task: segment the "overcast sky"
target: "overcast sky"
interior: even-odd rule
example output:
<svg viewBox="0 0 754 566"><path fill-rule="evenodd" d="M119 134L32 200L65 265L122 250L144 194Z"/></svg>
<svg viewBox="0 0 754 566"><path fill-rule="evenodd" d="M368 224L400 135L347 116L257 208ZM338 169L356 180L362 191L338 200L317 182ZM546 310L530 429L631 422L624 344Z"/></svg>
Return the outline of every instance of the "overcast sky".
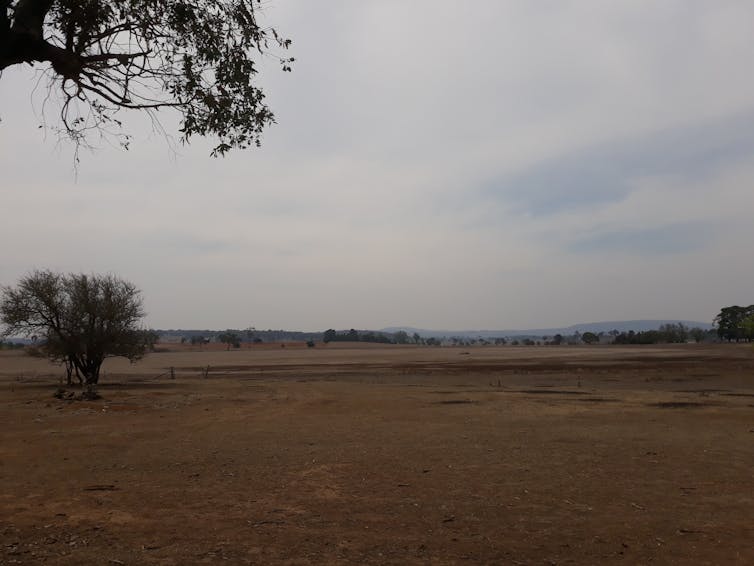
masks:
<svg viewBox="0 0 754 566"><path fill-rule="evenodd" d="M106 145L83 158L75 175L69 146L42 127L42 94L33 95L34 75L29 69L9 69L0 80L0 284L12 284L31 269L116 273L142 288L150 326L160 328L279 328L314 330L404 325L440 329L488 329L550 327L591 321L651 318L711 320L723 305L754 303L754 29L754 2L717 0L511 1L269 0L264 19L293 39L294 73L284 73L270 60L261 78L279 123L266 132L263 147L212 160L207 141L175 149L136 115L125 120L135 139L129 152ZM174 129L175 119L165 113L164 126Z"/></svg>

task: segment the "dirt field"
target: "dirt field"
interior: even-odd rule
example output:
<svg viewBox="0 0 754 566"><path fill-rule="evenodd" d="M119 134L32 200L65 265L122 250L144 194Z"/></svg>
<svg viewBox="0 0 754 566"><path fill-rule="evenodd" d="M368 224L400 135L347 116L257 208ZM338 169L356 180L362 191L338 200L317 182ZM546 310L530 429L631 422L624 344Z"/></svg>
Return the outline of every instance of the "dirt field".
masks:
<svg viewBox="0 0 754 566"><path fill-rule="evenodd" d="M454 348L330 346L313 348L268 346L238 351L177 351L152 354L136 365L115 361L106 365L100 402L61 401L52 397L62 370L16 352L0 352L0 564L459 564L754 564L754 350L749 346Z"/></svg>

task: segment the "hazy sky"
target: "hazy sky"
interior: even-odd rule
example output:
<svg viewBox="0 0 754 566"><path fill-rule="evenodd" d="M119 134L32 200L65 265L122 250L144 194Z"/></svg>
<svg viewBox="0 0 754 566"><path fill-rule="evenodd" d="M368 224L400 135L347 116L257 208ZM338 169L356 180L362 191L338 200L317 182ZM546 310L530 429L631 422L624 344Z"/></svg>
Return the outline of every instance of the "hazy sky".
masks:
<svg viewBox="0 0 754 566"><path fill-rule="evenodd" d="M747 0L499 1L269 0L265 20L293 39L294 73L284 73L270 60L261 78L279 123L266 132L263 147L212 160L208 141L174 149L137 116L124 116L135 141L128 153L105 144L93 154L84 154L76 177L69 144L58 144L54 132L42 128L42 93L33 96L34 76L29 68L8 70L0 80L0 283L11 284L30 269L117 273L143 288L150 326L162 328L377 328L392 325L461 329L546 327L601 320L652 318L711 320L723 305L754 303L754 32L754 3ZM165 112L162 122L171 130L176 120Z"/></svg>

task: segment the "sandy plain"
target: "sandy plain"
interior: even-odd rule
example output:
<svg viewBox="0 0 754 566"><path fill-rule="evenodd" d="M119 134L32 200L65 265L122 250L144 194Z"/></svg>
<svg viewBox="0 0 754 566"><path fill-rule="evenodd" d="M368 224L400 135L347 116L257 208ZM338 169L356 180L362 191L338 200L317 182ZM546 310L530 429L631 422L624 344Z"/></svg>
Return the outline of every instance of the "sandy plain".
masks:
<svg viewBox="0 0 754 566"><path fill-rule="evenodd" d="M440 348L331 344L314 347L265 345L231 351L181 348L149 355L135 366L115 359L106 364L99 402L64 401L52 397L63 370L18 352L0 352L0 564L754 564L754 350L748 345L633 347L520 347Z"/></svg>

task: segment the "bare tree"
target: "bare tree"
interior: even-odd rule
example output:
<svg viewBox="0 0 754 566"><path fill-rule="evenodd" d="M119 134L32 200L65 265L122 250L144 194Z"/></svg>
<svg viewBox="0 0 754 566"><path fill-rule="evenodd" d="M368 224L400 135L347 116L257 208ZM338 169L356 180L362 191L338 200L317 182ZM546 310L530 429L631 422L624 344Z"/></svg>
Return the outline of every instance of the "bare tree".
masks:
<svg viewBox="0 0 754 566"><path fill-rule="evenodd" d="M259 57L289 48L291 42L258 21L262 0L0 0L0 71L13 65L44 63L50 87L62 95L60 115L61 131L78 145L86 142L88 134L104 132L119 136L123 145L128 147L129 137L122 133L119 110L146 110L154 119L154 110L172 107L182 115L180 133L184 142L196 135L219 138L212 155L221 155L231 149L259 145L262 130L275 120L265 101L263 92L252 81L258 71ZM293 59L274 55L280 62L284 71L290 71Z"/></svg>

